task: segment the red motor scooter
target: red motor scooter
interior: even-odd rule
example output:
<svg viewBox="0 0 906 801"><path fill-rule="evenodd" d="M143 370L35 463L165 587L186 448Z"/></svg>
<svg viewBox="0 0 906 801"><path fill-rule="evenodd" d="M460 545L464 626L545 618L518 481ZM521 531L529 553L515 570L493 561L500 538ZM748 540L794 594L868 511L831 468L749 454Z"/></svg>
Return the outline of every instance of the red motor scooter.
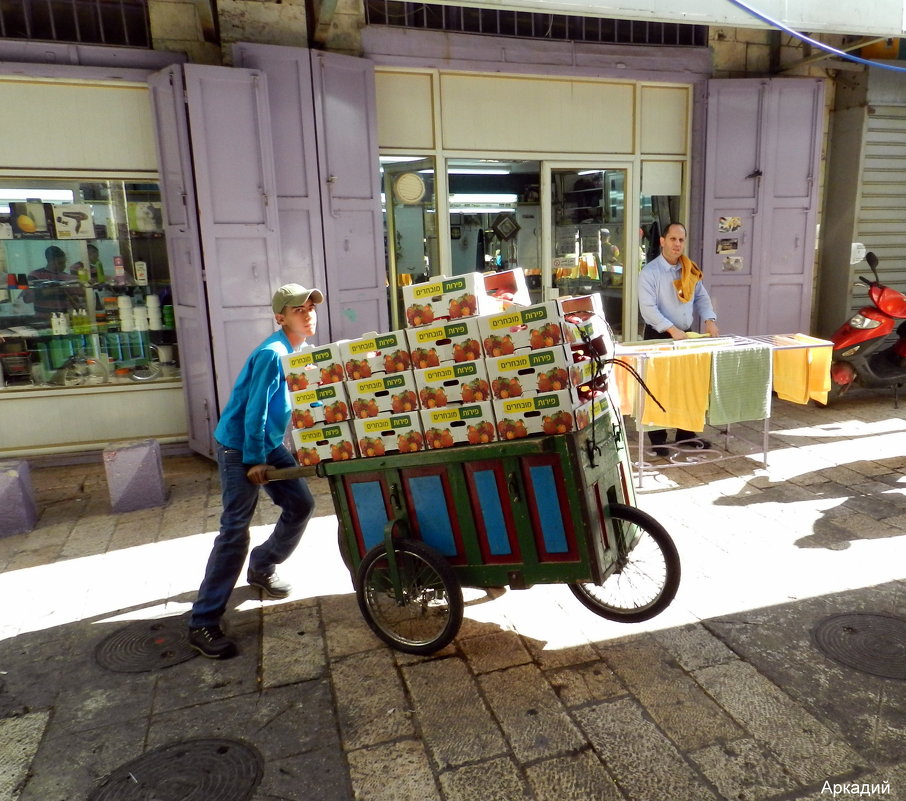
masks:
<svg viewBox="0 0 906 801"><path fill-rule="evenodd" d="M877 271L878 259L874 253L868 252L865 257L873 273L874 282L861 275L859 280L868 285L871 305L865 305L833 334L833 360L831 368L831 389L829 398L839 397L852 386L893 388L896 402L899 387L906 384L906 295L881 284Z"/></svg>

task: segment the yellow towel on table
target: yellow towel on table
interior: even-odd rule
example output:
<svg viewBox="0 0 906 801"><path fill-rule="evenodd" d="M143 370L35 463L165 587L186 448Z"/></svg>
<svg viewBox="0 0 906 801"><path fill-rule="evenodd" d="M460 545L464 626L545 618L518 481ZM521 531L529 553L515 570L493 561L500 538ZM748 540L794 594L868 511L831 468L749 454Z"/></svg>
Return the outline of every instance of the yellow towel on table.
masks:
<svg viewBox="0 0 906 801"><path fill-rule="evenodd" d="M619 364L614 364L612 374L614 389L612 393L612 399L622 415L636 417L636 401L639 389L639 383L630 370ZM620 355L618 359L636 370L640 369L639 361L632 356Z"/></svg>
<svg viewBox="0 0 906 801"><path fill-rule="evenodd" d="M806 348L776 349L773 354L773 389L781 399L800 404L806 404L811 398L822 404L827 403L827 396L830 389L830 367L832 355L832 347L828 346Z"/></svg>
<svg viewBox="0 0 906 801"><path fill-rule="evenodd" d="M662 412L658 406L646 397L642 414L642 424L663 427L676 427L695 432L704 430L710 390L711 352L698 351L653 357L647 360L644 378L649 389L665 408L667 412Z"/></svg>

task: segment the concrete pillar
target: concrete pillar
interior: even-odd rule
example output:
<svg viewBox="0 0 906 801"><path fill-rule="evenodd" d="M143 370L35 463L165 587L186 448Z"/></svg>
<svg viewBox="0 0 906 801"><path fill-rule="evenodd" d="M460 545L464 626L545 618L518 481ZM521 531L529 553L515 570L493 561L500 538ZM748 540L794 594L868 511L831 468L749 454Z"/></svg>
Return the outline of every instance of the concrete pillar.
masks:
<svg viewBox="0 0 906 801"><path fill-rule="evenodd" d="M111 445L104 449L103 456L112 510L117 513L164 505L167 495L163 476L160 446L156 440L150 439Z"/></svg>
<svg viewBox="0 0 906 801"><path fill-rule="evenodd" d="M2 461L0 465L0 536L14 535L31 531L37 523L37 512L30 477L30 469L27 461Z"/></svg>

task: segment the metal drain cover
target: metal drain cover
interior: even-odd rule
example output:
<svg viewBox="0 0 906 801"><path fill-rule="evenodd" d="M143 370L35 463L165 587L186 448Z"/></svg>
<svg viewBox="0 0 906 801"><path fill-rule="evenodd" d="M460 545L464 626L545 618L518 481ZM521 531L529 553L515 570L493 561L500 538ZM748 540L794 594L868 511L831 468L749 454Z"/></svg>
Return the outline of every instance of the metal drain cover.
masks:
<svg viewBox="0 0 906 801"><path fill-rule="evenodd" d="M841 614L829 617L820 622L814 632L815 641L820 650L829 657L847 666L868 674L886 678L906 680L906 620L892 616L871 614Z"/></svg>
<svg viewBox="0 0 906 801"><path fill-rule="evenodd" d="M246 801L251 798L263 774L263 758L253 746L243 742L225 739L195 739L166 745L149 752L122 766L106 777L87 801L203 801Z"/></svg>
<svg viewBox="0 0 906 801"><path fill-rule="evenodd" d="M115 672L137 673L166 668L186 661L197 655L187 642L187 627L185 616L170 618L142 621L131 624L111 634L98 645L95 652L96 661L103 667Z"/></svg>

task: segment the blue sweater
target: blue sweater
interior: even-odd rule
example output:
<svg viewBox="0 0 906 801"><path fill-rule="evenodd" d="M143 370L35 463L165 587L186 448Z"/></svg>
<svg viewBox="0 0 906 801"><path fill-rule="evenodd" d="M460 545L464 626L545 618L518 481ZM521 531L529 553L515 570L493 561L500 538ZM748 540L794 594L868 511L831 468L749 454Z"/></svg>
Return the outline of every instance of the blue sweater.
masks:
<svg viewBox="0 0 906 801"><path fill-rule="evenodd" d="M225 447L242 451L244 465L266 464L267 456L282 443L291 416L291 406L281 360L282 356L293 352L292 345L281 329L263 341L249 356L236 380L225 408L214 433L215 439Z"/></svg>

